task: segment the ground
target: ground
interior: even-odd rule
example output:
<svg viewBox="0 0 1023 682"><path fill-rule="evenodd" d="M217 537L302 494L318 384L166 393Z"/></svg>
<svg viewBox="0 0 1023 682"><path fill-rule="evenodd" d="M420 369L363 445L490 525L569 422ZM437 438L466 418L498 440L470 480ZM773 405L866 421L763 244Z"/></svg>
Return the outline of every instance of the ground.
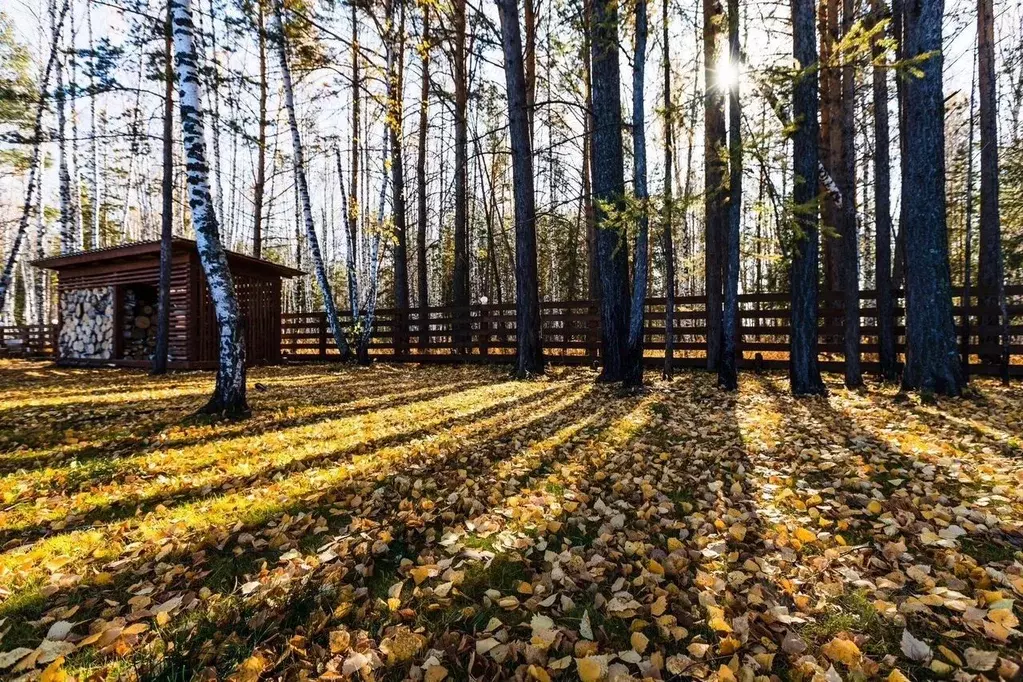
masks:
<svg viewBox="0 0 1023 682"><path fill-rule="evenodd" d="M1019 674L1023 581L1023 390L980 379L962 400L923 400L877 384L851 393L830 376L828 398L796 400L787 394L785 376L742 374L738 394L721 393L710 374L694 371L628 396L594 382L593 372L567 369L539 381L513 382L500 367L308 366L256 369L250 375L251 420L218 423L191 416L210 391L210 373L153 376L126 370L66 370L39 363L0 361L0 676L59 679L374 679L378 680L629 679L809 680L1010 678Z"/></svg>

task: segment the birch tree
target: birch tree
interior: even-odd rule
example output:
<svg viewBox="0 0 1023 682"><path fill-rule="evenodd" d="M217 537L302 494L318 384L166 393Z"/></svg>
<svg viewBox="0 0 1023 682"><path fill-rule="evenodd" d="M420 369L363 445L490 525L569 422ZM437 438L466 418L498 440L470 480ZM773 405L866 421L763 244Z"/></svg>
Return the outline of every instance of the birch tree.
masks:
<svg viewBox="0 0 1023 682"><path fill-rule="evenodd" d="M170 0L172 9L175 68L179 93L179 111L187 173L188 203L190 207L198 252L213 305L219 331L219 363L214 394L201 412L237 417L249 414L246 396L245 344L241 316L226 253L221 243L216 217L212 208L205 140L204 114L199 84L200 66L194 39L191 0Z"/></svg>
<svg viewBox="0 0 1023 682"><path fill-rule="evenodd" d="M273 4L277 50L282 73L283 87L293 147L293 158L298 197L308 245L314 264L317 279L322 291L327 319L335 341L343 360L348 359L351 353L340 324L331 286L325 268L313 219L305 167L303 148L296 114L292 79L287 50L287 38L285 33L280 0L275 0Z"/></svg>
<svg viewBox="0 0 1023 682"><path fill-rule="evenodd" d="M8 258L0 275L0 312L2 312L7 298L7 292L11 282L22 244L27 233L36 194L40 189L42 180L40 163L43 132L43 116L48 98L48 91L50 76L59 60L59 37L69 6L69 0L64 0L60 10L52 23L50 53L40 81L40 93L33 124L32 151L29 164L26 195L18 225Z"/></svg>

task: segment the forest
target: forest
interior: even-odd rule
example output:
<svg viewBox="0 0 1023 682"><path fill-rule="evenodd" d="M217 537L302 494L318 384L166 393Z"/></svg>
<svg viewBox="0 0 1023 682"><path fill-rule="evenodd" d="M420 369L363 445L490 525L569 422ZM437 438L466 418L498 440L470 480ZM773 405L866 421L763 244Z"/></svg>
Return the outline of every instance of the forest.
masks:
<svg viewBox="0 0 1023 682"><path fill-rule="evenodd" d="M0 678L24 680L712 680L1019 680L1023 674L1023 391L1023 4L1018 0L493 0L9 0L0 12Z"/></svg>

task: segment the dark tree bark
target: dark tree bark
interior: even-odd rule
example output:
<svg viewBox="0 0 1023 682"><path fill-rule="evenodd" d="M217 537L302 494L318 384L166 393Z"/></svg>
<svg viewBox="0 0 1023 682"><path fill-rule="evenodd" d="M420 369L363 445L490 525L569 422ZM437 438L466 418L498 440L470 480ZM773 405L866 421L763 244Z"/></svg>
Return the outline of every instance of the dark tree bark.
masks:
<svg viewBox="0 0 1023 682"><path fill-rule="evenodd" d="M737 374L738 342L738 288L740 257L740 231L742 184L742 157L741 108L738 78L730 84L728 113L729 161L729 196L726 230L725 268L726 272L722 324L723 339L717 384L726 391L738 389ZM728 31L730 59L736 69L740 62L738 0L728 0Z"/></svg>
<svg viewBox="0 0 1023 682"><path fill-rule="evenodd" d="M962 389L962 375L957 351L952 311L951 284L946 225L944 146L944 102L942 88L942 32L943 0L906 0L904 7L905 50L907 59L918 60L922 77L905 79L907 175L902 182L902 200L906 221L903 227L906 243L906 364L902 380L903 388L958 396Z"/></svg>
<svg viewBox="0 0 1023 682"><path fill-rule="evenodd" d="M645 78L645 57L648 33L646 0L635 0L635 40L633 66L633 93L632 124L634 193L638 206L637 226L633 259L633 283L628 336L628 360L625 381L629 386L641 386L643 379L643 340L644 312L648 278L649 260L649 230L645 120L644 84Z"/></svg>
<svg viewBox="0 0 1023 682"><path fill-rule="evenodd" d="M794 239L790 273L791 309L790 362L789 369L791 390L796 395L820 395L826 392L818 367L817 334L818 300L818 211L816 202L818 167L818 65L814 25L814 0L792 0L793 53L799 69L793 88L793 169Z"/></svg>
<svg viewBox="0 0 1023 682"><path fill-rule="evenodd" d="M352 2L350 19L352 27L351 48L351 68L352 108L351 171L350 192L348 204L349 224L351 231L349 242L350 258L349 257L350 281L358 279L358 273L361 263L361 251L359 247L359 226L363 210L359 195L360 158L361 150L361 110L360 105L361 87L359 25L357 10L358 3ZM357 315L357 301L351 304L351 316Z"/></svg>
<svg viewBox="0 0 1023 682"><path fill-rule="evenodd" d="M997 118L998 114L995 70L993 0L978 0L977 8L978 22L978 77L980 121L980 199L978 285L982 292L978 302L982 308L993 309L999 304L998 293L1001 284L1002 266L1001 232L999 214L999 164ZM991 347L998 343L997 334L986 334L981 337L981 345ZM988 315L979 321L979 325L992 327L998 325L998 315ZM986 359L997 362L998 352L983 353Z"/></svg>
<svg viewBox="0 0 1023 682"><path fill-rule="evenodd" d="M534 129L536 82L536 45L537 25L535 0L523 0L524 11L525 47L524 54L524 75L526 94L526 103L531 149Z"/></svg>
<svg viewBox="0 0 1023 682"><path fill-rule="evenodd" d="M403 120L404 35L405 19L404 3L397 0L400 6L396 32L392 29L388 48L394 52L392 70L388 78L388 120L390 133L392 188L392 220L395 239L392 249L394 264L394 290L395 306L401 315L409 309L409 291L407 257L407 235L405 209L405 191L402 124ZM393 26L396 22L393 15L395 0L388 0L389 23Z"/></svg>
<svg viewBox="0 0 1023 682"><path fill-rule="evenodd" d="M527 100L527 87L524 73L517 0L497 0L501 28L508 101L511 142L515 217L516 255L515 271L516 291L517 378L525 378L543 373L543 358L540 330L540 315L538 285L532 155Z"/></svg>
<svg viewBox="0 0 1023 682"><path fill-rule="evenodd" d="M885 381L894 381L897 377L894 325L895 321L892 279L892 254L891 239L892 227L890 197L890 148L887 69L881 61L884 57L885 50L881 43L883 37L878 34L872 47L875 64L872 75L874 136L875 210L875 276L877 296L879 354L880 376ZM870 0L875 23L883 18L884 12L882 0Z"/></svg>
<svg viewBox="0 0 1023 682"><path fill-rule="evenodd" d="M191 0L171 0L175 54L175 68L179 92L180 117L187 168L188 202L191 210L199 257L213 304L219 331L219 359L216 386L213 396L201 411L208 414L223 414L229 416L243 416L249 413L246 397L245 349L243 327L231 274L212 207L205 147L203 112L199 87L199 56L194 44Z"/></svg>
<svg viewBox="0 0 1023 682"><path fill-rule="evenodd" d="M268 91L267 74L267 64L266 29L264 11L264 0L257 0L257 7L259 63L259 98L256 178L254 188L254 219L252 239L252 251L254 257L261 259L263 214L263 206L266 180L265 175L266 158L267 108Z"/></svg>
<svg viewBox="0 0 1023 682"><path fill-rule="evenodd" d="M158 293L156 345L152 359L151 373L157 375L166 373L169 357L170 291L172 266L173 210L173 106L174 82L172 22L171 5L168 1L165 31L165 93L163 130L162 169L162 199L161 238Z"/></svg>
<svg viewBox="0 0 1023 682"><path fill-rule="evenodd" d="M855 81L855 69L850 56L844 55L841 73L840 131L840 160L841 170L838 174L842 199L839 210L844 332L844 355L845 385L849 388L859 388L863 383L860 362L859 267L856 203L856 190L855 118L854 113L856 92ZM853 0L843 0L843 13L842 26L844 36L851 33L854 23Z"/></svg>
<svg viewBox="0 0 1023 682"><path fill-rule="evenodd" d="M969 381L970 340L972 331L971 326L972 276L973 248L974 184L974 154L976 95L976 67L977 55L975 51L972 73L968 132L967 141L967 164L965 182L965 211L963 289L960 340L961 365L964 383Z"/></svg>
<svg viewBox="0 0 1023 682"><path fill-rule="evenodd" d="M427 253L427 220L428 216L426 167L430 81L430 4L423 4L423 44L421 54L422 63L417 160L416 165L417 197L417 266L420 346L424 351L429 341L428 309L429 303L429 285Z"/></svg>
<svg viewBox="0 0 1023 682"><path fill-rule="evenodd" d="M594 117L592 148L593 179L592 184L597 234L597 254L601 288L600 307L602 330L603 369L599 379L605 382L625 381L628 367L628 325L630 314L628 247L625 231L619 223L624 209L624 169L620 91L620 72L618 48L618 4L610 0L592 0L592 18L590 29L592 72L592 106Z"/></svg>
<svg viewBox="0 0 1023 682"><path fill-rule="evenodd" d="M673 378L673 365L676 279L673 233L673 150L674 143L673 126L673 111L671 89L671 67L668 10L670 0L662 0L662 24L664 120L664 196L662 236L662 245L665 262L665 294L666 298L665 317L665 344L662 377L669 380Z"/></svg>
<svg viewBox="0 0 1023 682"><path fill-rule="evenodd" d="M592 194L593 160L592 146L594 131L594 118L592 96L591 26L592 22L592 0L583 0L584 12L584 30L582 59L584 63L584 85L586 101L586 111L584 117L584 129L582 183L582 189L586 227L587 266L588 274L588 298L593 301L600 299L600 283L597 256L597 235L595 211Z"/></svg>
<svg viewBox="0 0 1023 682"><path fill-rule="evenodd" d="M703 0L705 91L704 95L705 121L704 151L705 155L705 278L707 325L707 369L717 372L720 361L722 336L723 241L726 219L724 205L725 163L726 127L724 111L724 92L716 82L716 71L719 63L721 34L725 19L720 0Z"/></svg>
<svg viewBox="0 0 1023 682"><path fill-rule="evenodd" d="M454 219L454 261L452 277L452 302L459 310L454 316L466 319L456 323L456 341L461 354L469 351L468 307L470 303L469 262L468 247L468 151L467 128L468 80L466 57L466 0L453 0L453 27L454 31L453 52L454 106L454 200L455 204Z"/></svg>

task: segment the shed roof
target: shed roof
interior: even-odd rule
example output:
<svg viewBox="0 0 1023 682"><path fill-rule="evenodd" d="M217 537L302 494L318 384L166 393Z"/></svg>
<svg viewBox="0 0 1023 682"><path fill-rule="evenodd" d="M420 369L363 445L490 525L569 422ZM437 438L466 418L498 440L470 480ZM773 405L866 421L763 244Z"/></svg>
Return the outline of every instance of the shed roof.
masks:
<svg viewBox="0 0 1023 682"><path fill-rule="evenodd" d="M37 267L58 271L75 268L128 261L142 257L159 256L161 240L153 240L126 244L98 249L81 251L69 254L35 260L31 264ZM272 275L288 278L304 275L304 271L232 251L226 251L229 264L245 265ZM196 241L175 236L172 240L172 252L197 251Z"/></svg>

